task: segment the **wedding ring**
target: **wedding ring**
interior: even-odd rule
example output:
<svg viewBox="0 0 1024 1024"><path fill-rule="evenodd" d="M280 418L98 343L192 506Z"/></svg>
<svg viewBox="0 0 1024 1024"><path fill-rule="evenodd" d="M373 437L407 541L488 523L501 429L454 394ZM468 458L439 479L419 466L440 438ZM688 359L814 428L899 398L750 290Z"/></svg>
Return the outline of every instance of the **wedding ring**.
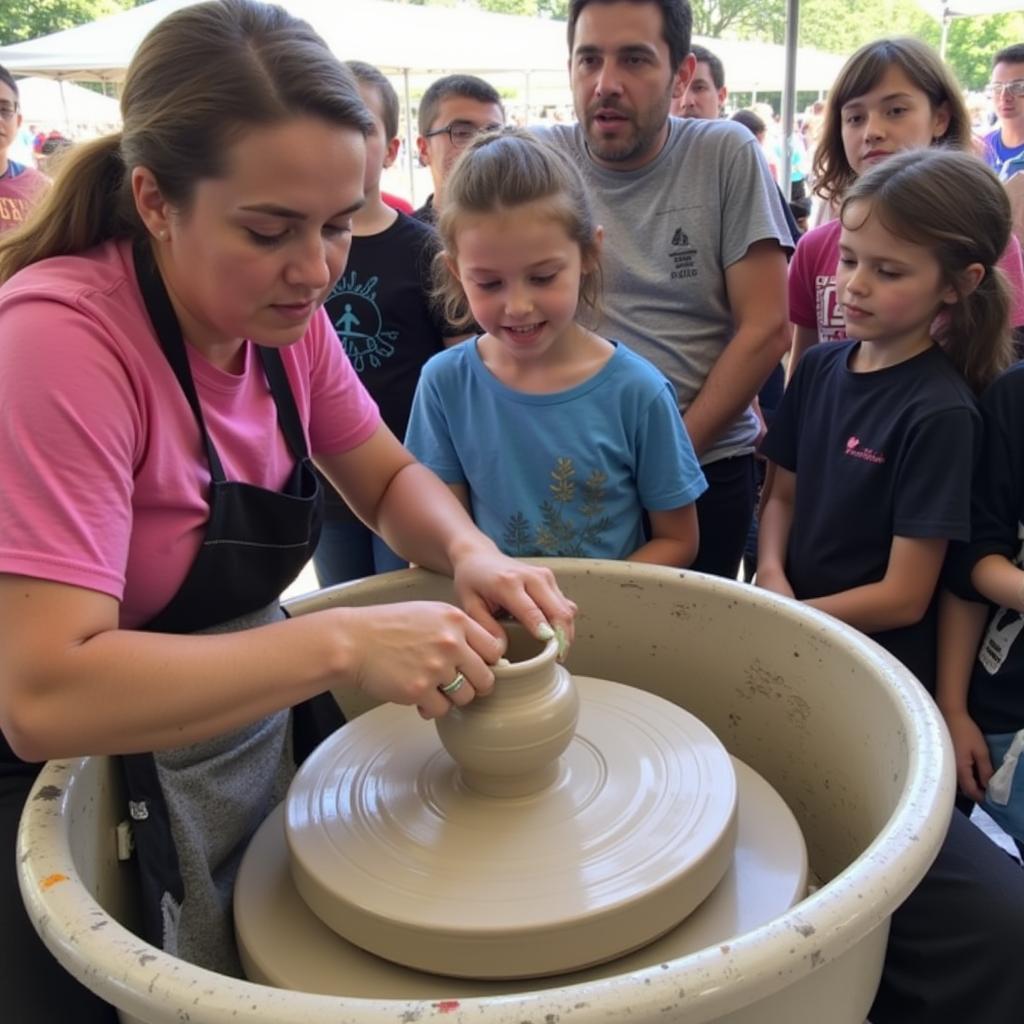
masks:
<svg viewBox="0 0 1024 1024"><path fill-rule="evenodd" d="M455 677L450 683L438 687L441 693L449 696L459 690L462 686L465 680L464 675L458 671Z"/></svg>

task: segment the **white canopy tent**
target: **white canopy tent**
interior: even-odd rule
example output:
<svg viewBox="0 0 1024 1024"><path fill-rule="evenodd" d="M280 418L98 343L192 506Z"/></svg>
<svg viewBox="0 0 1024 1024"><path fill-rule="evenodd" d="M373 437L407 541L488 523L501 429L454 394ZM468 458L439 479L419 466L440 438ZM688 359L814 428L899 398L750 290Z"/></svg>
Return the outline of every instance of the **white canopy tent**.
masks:
<svg viewBox="0 0 1024 1024"><path fill-rule="evenodd" d="M341 59L361 59L403 79L411 184L413 146L411 76L431 77L457 71L477 73L494 79L514 72L524 89L526 107L530 105L531 91L543 86L568 91L565 23L542 19L493 14L473 8L409 6L380 0L347 0L342 6L316 0L279 0L285 7L312 24ZM154 0L142 6L68 30L0 49L0 62L14 74L109 82L120 81L137 46L152 27L170 13L198 0ZM721 56L731 91L756 93L782 90L825 91L831 85L844 59L838 55L753 41L696 39Z"/></svg>
<svg viewBox="0 0 1024 1024"><path fill-rule="evenodd" d="M340 57L362 59L390 73L501 72L565 71L567 58L564 22L487 13L474 8L409 6L378 0L349 0L336 6L315 0L283 0L283 6L312 23ZM0 63L14 73L81 80L119 81L141 39L162 17L197 0L154 0L143 6L64 31L0 49ZM781 90L786 50L780 46L748 41L697 39L719 53L727 69L730 87L740 92ZM813 50L798 51L797 88L804 90L828 89L843 58Z"/></svg>
<svg viewBox="0 0 1024 1024"><path fill-rule="evenodd" d="M79 126L94 126L106 130L120 122L120 109L117 100L73 83L40 77L29 77L18 80L19 102L25 123L49 127L62 126L71 134Z"/></svg>

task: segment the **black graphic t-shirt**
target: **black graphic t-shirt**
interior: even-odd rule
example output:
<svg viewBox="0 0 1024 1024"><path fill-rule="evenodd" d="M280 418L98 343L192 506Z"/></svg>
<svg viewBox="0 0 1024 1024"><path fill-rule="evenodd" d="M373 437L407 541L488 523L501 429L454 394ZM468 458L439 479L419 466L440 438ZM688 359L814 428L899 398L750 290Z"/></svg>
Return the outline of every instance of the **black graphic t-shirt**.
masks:
<svg viewBox="0 0 1024 1024"><path fill-rule="evenodd" d="M384 231L372 236L354 237L345 271L325 301L326 312L356 372L380 408L385 423L400 440L404 437L414 394L422 365L433 355L443 349L447 325L430 299L430 265L440 246L434 229L399 211L396 221ZM331 515L345 508L340 498L329 488L326 497Z"/></svg>
<svg viewBox="0 0 1024 1024"><path fill-rule="evenodd" d="M970 530L970 498L968 485L981 435L981 419L969 388L938 346L897 365L869 373L852 373L848 362L858 345L857 341L815 346L802 358L761 447L762 454L797 475L794 516L787 551L786 573L797 599L810 599L881 581L886 573L893 536L966 540ZM875 634L873 638L906 664L931 691L935 684L936 601L922 621L912 626Z"/></svg>
<svg viewBox="0 0 1024 1024"><path fill-rule="evenodd" d="M985 429L985 442L974 484L971 543L951 561L959 571L949 574L953 589L968 599L980 599L967 582L970 570L982 558L994 554L1003 556L1024 569L1024 363L1018 363L996 380L983 395L980 403ZM1024 617L1016 610L992 606L972 675L968 701L969 713L985 734L1016 733L1024 724Z"/></svg>

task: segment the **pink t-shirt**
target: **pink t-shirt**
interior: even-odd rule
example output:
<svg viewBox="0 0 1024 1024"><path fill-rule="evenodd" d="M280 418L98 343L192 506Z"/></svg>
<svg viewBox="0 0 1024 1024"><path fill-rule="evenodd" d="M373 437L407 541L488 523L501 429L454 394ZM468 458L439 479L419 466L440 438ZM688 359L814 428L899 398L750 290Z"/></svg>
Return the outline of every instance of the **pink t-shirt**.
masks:
<svg viewBox="0 0 1024 1024"><path fill-rule="evenodd" d="M819 342L834 341L846 338L846 328L836 289L836 270L839 258L840 221L834 220L811 230L800 239L790 265L789 276L789 305L791 322L799 326L817 329ZM1024 325L1024 262L1019 241L1012 234L1009 243L998 264L1006 277L1011 299L1010 322L1013 327Z"/></svg>
<svg viewBox="0 0 1024 1024"><path fill-rule="evenodd" d="M108 242L83 255L48 259L17 274L0 291L0 481L0 570L92 589L121 600L121 626L132 628L150 620L176 593L198 551L208 515L209 470L195 418L153 332L135 279L130 242ZM206 423L228 478L280 490L295 464L278 426L276 411L258 355L247 341L243 372L233 375L214 366L189 345L187 352ZM370 438L380 422L377 407L358 380L321 309L302 339L282 350L282 358L312 454L328 455L350 450Z"/></svg>
<svg viewBox="0 0 1024 1024"><path fill-rule="evenodd" d="M20 227L27 218L30 209L46 189L50 180L40 172L30 167L25 167L16 175L5 174L0 179L0 233Z"/></svg>

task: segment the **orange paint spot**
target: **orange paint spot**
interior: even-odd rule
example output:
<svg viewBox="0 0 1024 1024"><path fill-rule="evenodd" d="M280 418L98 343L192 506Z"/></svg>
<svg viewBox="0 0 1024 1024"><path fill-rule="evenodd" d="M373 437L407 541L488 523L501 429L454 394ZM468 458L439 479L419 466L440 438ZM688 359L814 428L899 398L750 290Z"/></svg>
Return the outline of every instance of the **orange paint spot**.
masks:
<svg viewBox="0 0 1024 1024"><path fill-rule="evenodd" d="M41 880L40 887L44 892L61 882L69 880L68 876L60 873L54 873Z"/></svg>
<svg viewBox="0 0 1024 1024"><path fill-rule="evenodd" d="M432 1004L439 1012L444 1014L451 1013L459 1009L460 1005L460 1002L456 1000L447 1000Z"/></svg>

